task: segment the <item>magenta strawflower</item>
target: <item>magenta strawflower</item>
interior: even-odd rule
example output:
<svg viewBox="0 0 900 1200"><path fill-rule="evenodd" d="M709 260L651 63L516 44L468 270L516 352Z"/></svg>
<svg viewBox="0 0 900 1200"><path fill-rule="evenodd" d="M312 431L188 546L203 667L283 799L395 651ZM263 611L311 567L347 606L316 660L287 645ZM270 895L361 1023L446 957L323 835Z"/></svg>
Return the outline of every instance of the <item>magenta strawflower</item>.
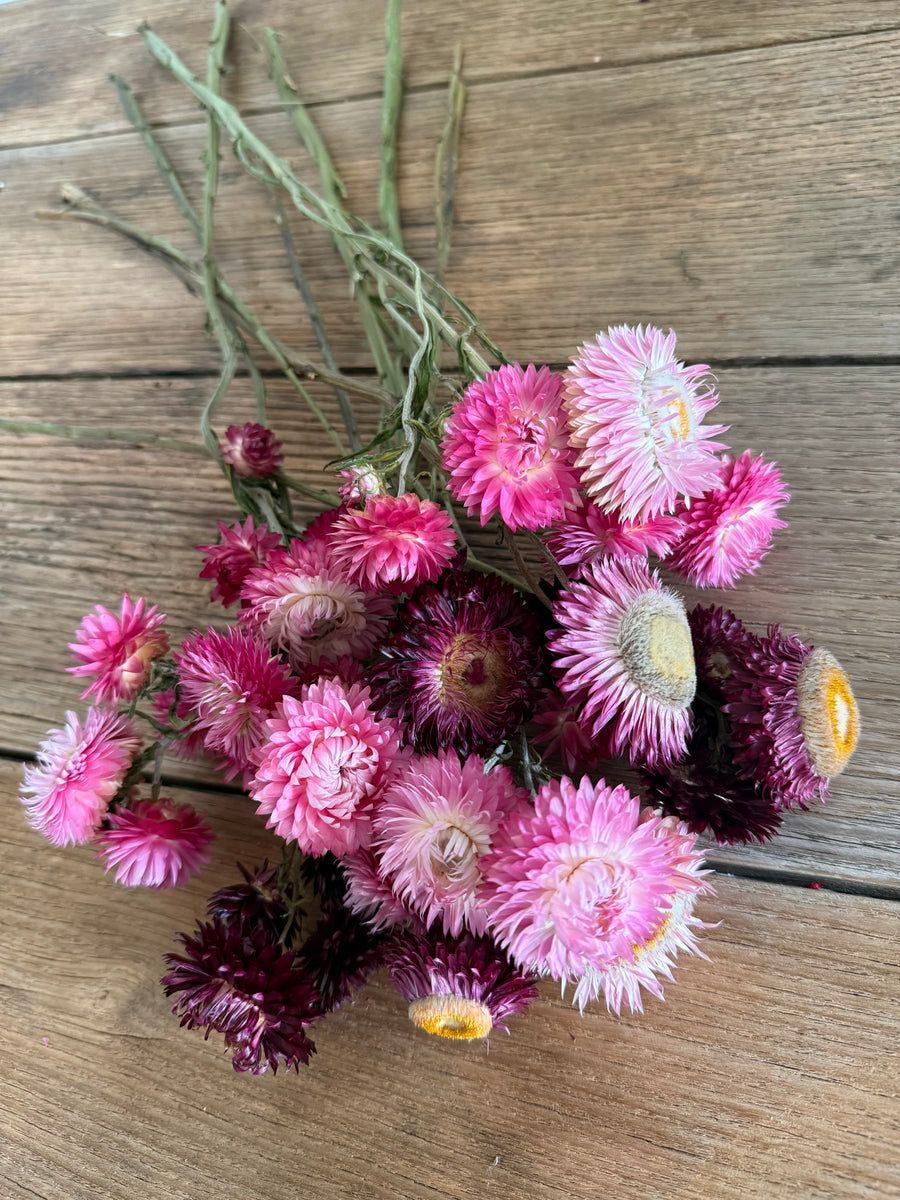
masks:
<svg viewBox="0 0 900 1200"><path fill-rule="evenodd" d="M260 925L268 931L273 940L278 940L287 927L289 920L288 908L278 882L278 870L266 861L252 871L237 863L245 882L229 885L216 891L209 899L207 909L209 917L224 924L249 927Z"/></svg>
<svg viewBox="0 0 900 1200"><path fill-rule="evenodd" d="M687 615L691 631L698 681L721 691L727 688L737 666L746 663L748 655L759 645L758 640L731 611L718 606L697 606Z"/></svg>
<svg viewBox="0 0 900 1200"><path fill-rule="evenodd" d="M357 684L346 686L338 679L325 679L303 688L300 701L287 697L267 726L265 744L254 754L258 765L249 789L260 813L269 817L268 823L285 841L296 841L302 850L313 855L331 852L339 856L370 845L372 811L400 755L397 731L392 721L376 719L369 707L369 689Z"/></svg>
<svg viewBox="0 0 900 1200"><path fill-rule="evenodd" d="M538 789L533 813L509 823L499 834L484 870L489 927L497 941L522 968L550 975L563 982L580 978L589 967L600 969L623 959L634 961L634 946L648 940L675 896L697 892L704 885L698 870L702 856L682 831L652 814L640 812L640 801L623 786L609 788L602 780L595 785L585 776L578 786L565 776Z"/></svg>
<svg viewBox="0 0 900 1200"><path fill-rule="evenodd" d="M506 1018L525 1010L538 995L535 978L516 968L489 939L468 934L447 938L433 930L428 932L409 932L396 937L386 953L392 981L409 1005L409 1018L425 1032L455 1040L486 1039L494 1028L507 1032Z"/></svg>
<svg viewBox="0 0 900 1200"><path fill-rule="evenodd" d="M166 796L155 800L138 800L123 808L110 811L107 816L107 828L98 835L97 842L106 860L106 871L116 867L116 882L124 885L169 888L179 886L196 873L209 861L208 847L213 840L213 833L207 824L189 804L178 804Z"/></svg>
<svg viewBox="0 0 900 1200"><path fill-rule="evenodd" d="M347 509L335 522L331 530L336 564L351 581L368 590L410 591L416 584L436 579L455 556L455 535L450 517L446 510L432 500L421 500L412 492L397 497L386 495L369 496L362 509Z"/></svg>
<svg viewBox="0 0 900 1200"><path fill-rule="evenodd" d="M580 347L565 375L564 400L583 485L600 508L619 513L625 521L672 511L679 496L694 499L715 486L719 464L714 452L726 447L713 439L726 430L727 426L701 426L704 416L719 402L704 365L687 367L675 358L675 333L652 328L617 326Z"/></svg>
<svg viewBox="0 0 900 1200"><path fill-rule="evenodd" d="M134 605L126 593L122 599L120 612L117 616L98 604L94 612L85 616L76 632L76 642L69 645L74 656L82 662L66 670L76 676L96 676L95 680L82 694L81 699L94 694L99 704L117 704L132 701L145 685L152 662L166 653L169 647L168 635L159 628L166 618L153 606L145 611L145 600L140 597Z"/></svg>
<svg viewBox="0 0 900 1200"><path fill-rule="evenodd" d="M418 751L433 751L450 744L460 752L490 750L527 719L543 691L546 664L542 632L533 612L515 589L497 579L473 571L447 570L436 584L422 584L398 610L387 637L378 647L382 660L372 670L373 697L400 722L404 736Z"/></svg>
<svg viewBox="0 0 900 1200"><path fill-rule="evenodd" d="M240 598L241 590L250 571L264 563L281 544L281 536L276 533L270 533L265 522L255 528L252 517L248 515L242 524L239 520L233 527L228 527L222 522L217 522L222 539L219 545L200 545L195 548L205 553L204 565L199 573L199 577L216 581L210 597L212 601L220 600L224 606L228 607Z"/></svg>
<svg viewBox="0 0 900 1200"><path fill-rule="evenodd" d="M83 726L76 714L68 711L66 727L51 731L39 749L36 765L24 767L24 779L20 789L22 803L27 806L29 823L53 844L60 846L88 842L100 826L109 805L119 789L135 755L140 748L140 740L136 728L130 721L111 710L93 708L88 711Z"/></svg>
<svg viewBox="0 0 900 1200"><path fill-rule="evenodd" d="M557 524L547 537L548 546L561 566L572 569L570 573L577 576L589 562L638 557L646 557L649 552L661 558L671 552L682 533L683 525L680 517L668 514L660 514L642 519L622 520L618 514L605 512L590 501L583 501L579 507L566 515L565 519Z"/></svg>
<svg viewBox="0 0 900 1200"><path fill-rule="evenodd" d="M469 515L479 513L482 526L498 511L511 530L521 527L533 530L553 524L577 501L579 483L561 401L562 377L545 367L523 369L517 364L505 365L470 384L450 415L442 444L443 465L450 474L450 493L466 505Z"/></svg>
<svg viewBox="0 0 900 1200"><path fill-rule="evenodd" d="M257 423L248 422L241 427L231 426L226 429L225 441L220 444L220 451L224 462L230 465L236 474L243 477L267 478L276 474L282 464L281 443L276 440L272 431Z"/></svg>
<svg viewBox="0 0 900 1200"><path fill-rule="evenodd" d="M265 741L267 720L273 715L280 701L299 692L299 684L291 676L287 667L264 646L237 628L229 628L224 635L210 628L205 635L198 631L185 640L175 659L178 669L182 699L196 715L196 730L202 734L205 748L211 755L224 758L227 780L253 769L252 752Z"/></svg>
<svg viewBox="0 0 900 1200"><path fill-rule="evenodd" d="M689 510L681 510L685 532L667 561L669 566L698 586L728 587L733 585L741 575L755 571L764 556L771 549L773 532L788 525L774 514L789 498L778 469L774 464L764 462L762 456L754 460L746 450L737 460L726 456L720 467L717 485L693 502Z"/></svg>
<svg viewBox="0 0 900 1200"><path fill-rule="evenodd" d="M275 1074L279 1065L296 1070L316 1051L305 1030L324 1013L320 998L308 977L295 963L295 953L274 942L263 926L225 925L216 920L198 926L195 936L177 934L185 953L165 955L171 969L161 981L166 996L178 996L172 1012L181 1016L181 1026L205 1029L207 1039L213 1030L224 1036L226 1047L233 1052L234 1070L262 1074L270 1067Z"/></svg>
<svg viewBox="0 0 900 1200"><path fill-rule="evenodd" d="M482 863L503 823L528 811L527 793L514 785L508 769L502 766L486 772L484 760L472 754L463 763L453 751L444 751L435 756L415 756L386 790L374 818L375 848L380 858L380 871L402 902L421 916L427 926L436 921L447 934L458 935L464 928L475 934L484 933L486 918L482 895Z"/></svg>
<svg viewBox="0 0 900 1200"><path fill-rule="evenodd" d="M369 928L374 930L389 929L407 923L411 916L410 911L394 893L389 883L379 872L379 857L370 850L361 850L343 857L342 862L347 881L347 893L345 903L350 910L364 918Z"/></svg>
<svg viewBox="0 0 900 1200"><path fill-rule="evenodd" d="M384 635L387 617L392 607L390 598L369 593L352 584L334 564L327 538L321 538L308 545L294 541L289 552L279 551L264 565L250 572L241 591L245 605L238 619L277 652L286 654L294 671L301 672L307 664L327 663L345 656L365 658Z"/></svg>
<svg viewBox="0 0 900 1200"><path fill-rule="evenodd" d="M608 726L614 753L627 749L631 758L651 766L683 756L690 727L690 705L697 687L690 631L681 599L663 586L655 572L651 575L639 559L588 565L581 581L572 583L552 607L559 629L551 632L549 638L560 689L580 710L580 719L595 737Z"/></svg>

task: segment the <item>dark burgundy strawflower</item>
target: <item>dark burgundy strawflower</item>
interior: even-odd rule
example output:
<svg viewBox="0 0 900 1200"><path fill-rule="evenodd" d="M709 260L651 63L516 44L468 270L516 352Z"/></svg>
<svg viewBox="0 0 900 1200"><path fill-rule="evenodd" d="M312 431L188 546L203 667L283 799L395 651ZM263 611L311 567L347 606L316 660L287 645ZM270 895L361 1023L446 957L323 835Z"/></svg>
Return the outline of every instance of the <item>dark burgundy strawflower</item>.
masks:
<svg viewBox="0 0 900 1200"><path fill-rule="evenodd" d="M545 681L545 655L540 624L525 600L512 587L493 577L457 567L446 570L438 582L420 585L399 609L380 648L382 659L372 670L373 701L401 722L408 742L426 754L452 745L460 754L490 750L527 719L541 695Z"/></svg>
<svg viewBox="0 0 900 1200"><path fill-rule="evenodd" d="M352 998L353 994L362 988L371 974L384 962L386 937L372 931L371 926L361 917L342 907L325 912L312 934L300 947L296 958L318 990L326 1010L333 1011Z"/></svg>
<svg viewBox="0 0 900 1200"><path fill-rule="evenodd" d="M702 683L726 692L733 685L735 669L745 663L752 650L758 646L758 638L748 630L732 611L716 606L697 606L688 615L694 651L694 656L698 679Z"/></svg>
<svg viewBox="0 0 900 1200"><path fill-rule="evenodd" d="M299 872L301 880L306 886L314 891L323 909L330 910L341 908L347 891L347 881L341 860L331 853L327 852L321 855L308 855L304 857Z"/></svg>
<svg viewBox="0 0 900 1200"><path fill-rule="evenodd" d="M229 464L237 475L245 477L267 478L276 474L282 463L281 443L277 441L272 431L257 423L248 422L241 427L231 425L226 429L225 440L219 446L223 461Z"/></svg>
<svg viewBox="0 0 900 1200"><path fill-rule="evenodd" d="M272 935L273 940L278 940L284 929L288 918L288 909L278 883L278 870L265 861L251 872L241 864L237 865L245 881L218 890L209 899L207 910L209 917L226 925L249 926L263 925Z"/></svg>
<svg viewBox="0 0 900 1200"><path fill-rule="evenodd" d="M232 1051L235 1071L262 1074L270 1067L275 1074L279 1065L296 1070L310 1059L316 1048L305 1032L309 1025L324 1014L321 998L305 972L297 966L295 953L274 942L264 926L228 925L217 919L211 923L199 924L195 936L176 934L186 953L165 955L171 970L161 980L165 995L178 997L172 1010L184 1026L222 1034L227 1048Z"/></svg>

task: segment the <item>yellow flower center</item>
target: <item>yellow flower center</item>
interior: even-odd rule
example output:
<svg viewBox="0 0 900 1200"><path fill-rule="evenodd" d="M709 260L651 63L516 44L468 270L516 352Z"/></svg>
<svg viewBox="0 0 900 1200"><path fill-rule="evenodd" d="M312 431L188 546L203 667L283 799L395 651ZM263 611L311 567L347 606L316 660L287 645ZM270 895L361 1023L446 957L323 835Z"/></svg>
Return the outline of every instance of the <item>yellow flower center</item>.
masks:
<svg viewBox="0 0 900 1200"><path fill-rule="evenodd" d="M847 677L837 661L826 649L816 649L810 656L802 668L798 682L798 707L802 730L810 759L817 774L829 778L842 771L858 743L860 725L858 709Z"/></svg>
<svg viewBox="0 0 900 1200"><path fill-rule="evenodd" d="M666 412L670 419L666 422L666 429L671 439L677 441L683 441L687 439L690 433L690 415L684 397L681 393L676 393L671 389L666 389L665 394L673 394L674 398L669 401L666 406Z"/></svg>
<svg viewBox="0 0 900 1200"><path fill-rule="evenodd" d="M410 1019L425 1032L453 1040L472 1040L486 1038L494 1025L488 1007L480 1002L453 995L430 995L417 998L410 1003L408 1011Z"/></svg>
<svg viewBox="0 0 900 1200"><path fill-rule="evenodd" d="M694 697L696 686L696 674L690 630L684 610L676 598L666 593L648 592L630 604L623 615L618 638L620 652L632 679L642 692L667 705L680 708L688 705Z"/></svg>

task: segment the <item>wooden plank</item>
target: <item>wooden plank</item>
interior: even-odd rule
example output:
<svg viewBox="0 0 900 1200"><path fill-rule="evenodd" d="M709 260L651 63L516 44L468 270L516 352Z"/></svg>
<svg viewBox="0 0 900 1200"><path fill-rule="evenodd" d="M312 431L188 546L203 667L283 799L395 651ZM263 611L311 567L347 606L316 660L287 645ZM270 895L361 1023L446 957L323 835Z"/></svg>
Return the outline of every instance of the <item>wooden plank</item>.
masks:
<svg viewBox="0 0 900 1200"><path fill-rule="evenodd" d="M693 359L895 353L897 239L894 160L899 110L893 71L900 35L881 34L471 87L459 183L459 215L451 280L509 356L564 362L576 343L610 321L641 320L678 327L684 353ZM100 194L121 215L184 241L184 229L136 136L123 136L0 153L7 240L6 271L15 284L5 297L4 375L212 367L215 356L198 335L203 320L196 303L156 264L99 230L34 221L33 210L55 206L61 181L74 181ZM267 200L230 160L223 171L220 253L230 280L288 342L307 339ZM431 91L411 97L406 113L400 187L412 252L430 257L434 146L443 120L443 95ZM376 190L378 102L362 100L319 110L326 136L347 179L354 207L371 218ZM346 280L324 235L298 228L302 252L342 364L360 366L369 360L350 308ZM166 143L196 197L203 128L196 124L166 131ZM305 168L280 115L258 118L260 132Z"/></svg>
<svg viewBox="0 0 900 1200"><path fill-rule="evenodd" d="M721 866L795 872L841 885L897 893L900 840L900 763L895 732L900 721L894 659L900 620L897 585L896 462L900 450L895 413L900 372L895 368L725 370L720 376L722 420L731 423L730 441L737 450L747 445L780 462L794 498L787 512L790 524L759 572L731 592L710 591L692 598L729 604L757 631L774 619L838 655L854 682L864 718L861 745L826 806L789 817L780 838L757 850L719 851L710 857ZM174 643L191 628L222 618L222 610L206 604L207 584L196 577L198 558L192 547L215 537L215 519L233 519L230 495L211 465L178 455L119 445L85 446L34 436L20 439L0 436L0 521L7 530L3 545L5 584L0 602L0 748L27 753L77 700L77 683L64 673L72 631L95 603L113 605L122 591L144 595L168 612ZM190 438L213 380L38 381L0 385L0 410L6 416L145 428ZM316 472L329 455L305 414L287 402L283 389L276 392L272 421L287 446L292 472L320 485L329 481ZM251 407L244 382L234 393L233 418L246 420ZM482 555L489 558L492 533L481 537Z"/></svg>
<svg viewBox="0 0 900 1200"><path fill-rule="evenodd" d="M413 1032L398 998L383 977L315 1032L319 1052L298 1080L236 1077L218 1045L179 1029L156 983L173 929L190 928L212 889L235 877L233 862L272 848L240 798L187 793L190 802L208 811L220 835L214 861L199 881L176 893L137 893L112 885L88 850L53 851L25 826L13 801L3 806L2 841L8 912L3 958L5 1085L0 1098L0 1176L10 1197L125 1200L269 1199L293 1194L299 1176L310 1200L509 1197L585 1200L601 1192L618 1198L743 1199L795 1194L809 1200L895 1195L900 1183L896 1150L898 1111L895 1082L897 906L891 902L722 878L702 914L717 925L703 939L710 961L683 961L665 1003L649 999L645 1015L616 1018L596 1010L581 1017L547 984L531 1012L511 1022L511 1037L494 1037L489 1057L479 1045L459 1047ZM0 766L1 789L8 796L16 783L8 766Z"/></svg>
<svg viewBox="0 0 900 1200"><path fill-rule="evenodd" d="M540 0L521 0L511 21L507 7L468 0L452 5L418 0L405 6L403 21L406 83L411 88L435 87L445 81L454 43L461 41L466 49L467 75L473 81L537 74L547 70L602 70L623 64L864 33L900 25L896 0L771 0L723 6L713 1L677 0L664 4L622 4L615 0L556 0L551 8ZM5 147L120 132L125 124L106 77L115 72L127 75L137 89L147 93L148 113L155 122L192 120L196 109L180 90L165 81L131 34L145 17L202 75L202 58L209 32L211 5L156 0L151 9L141 0L33 0L0 12L0 35L8 52L0 68L0 104L8 117L0 141ZM232 4L235 26L229 57L237 69L229 81L232 97L251 112L274 103L260 47L263 27L270 24L284 33L286 47L309 100L321 104L380 92L383 68L383 4L365 0L312 0L299 6L290 0L258 0Z"/></svg>

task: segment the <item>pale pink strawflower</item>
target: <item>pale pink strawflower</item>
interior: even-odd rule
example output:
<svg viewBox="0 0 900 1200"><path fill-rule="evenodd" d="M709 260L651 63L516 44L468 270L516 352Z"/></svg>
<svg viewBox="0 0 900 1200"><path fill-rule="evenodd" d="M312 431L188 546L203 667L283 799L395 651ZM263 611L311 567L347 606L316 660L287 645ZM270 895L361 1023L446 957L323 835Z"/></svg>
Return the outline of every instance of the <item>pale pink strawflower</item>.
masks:
<svg viewBox="0 0 900 1200"><path fill-rule="evenodd" d="M621 785L615 788L583 778L578 786L567 777L543 785L537 793L534 812L509 823L500 833L485 868L487 909L494 938L522 968L550 975L563 983L580 978L590 968L601 969L622 959L634 960L634 946L648 940L675 896L697 892L704 884L695 867L700 853L688 849L683 836L660 836L667 828L659 817L640 813L640 801Z"/></svg>
<svg viewBox="0 0 900 1200"><path fill-rule="evenodd" d="M565 519L557 524L547 537L548 546L562 567L571 568L570 574L577 575L587 563L646 556L651 553L664 558L676 545L684 528L681 517L671 514L660 514L642 519L624 520L617 513L605 512L591 501L583 501L579 507L566 515Z"/></svg>
<svg viewBox="0 0 900 1200"><path fill-rule="evenodd" d="M240 598L241 589L249 572L266 561L281 544L281 536L276 533L270 533L265 522L255 528L252 517L248 515L242 524L239 520L234 526L228 527L222 522L217 522L222 539L219 545L202 545L195 547L205 553L204 565L199 573L200 577L216 581L210 597L212 601L220 600L224 606L228 607Z"/></svg>
<svg viewBox="0 0 900 1200"><path fill-rule="evenodd" d="M182 699L196 715L196 730L202 734L207 753L225 759L227 780L253 769L252 753L266 739L266 724L283 698L299 692L299 684L291 676L288 668L263 645L238 629L230 628L223 635L210 627L205 635L198 631L185 640L176 658Z"/></svg>
<svg viewBox="0 0 900 1200"><path fill-rule="evenodd" d="M36 766L25 766L23 783L20 789L22 802L28 809L29 824L53 843L60 846L88 842L100 825L110 803L121 785L135 755L140 747L140 739L133 724L112 710L93 708L88 711L83 726L76 714L68 711L66 726L60 730L51 730L39 749Z"/></svg>
<svg viewBox="0 0 900 1200"><path fill-rule="evenodd" d="M268 824L284 841L296 841L302 851L316 856L329 851L339 857L370 845L372 812L400 756L398 734L393 722L377 719L369 708L369 689L358 684L345 685L338 679L324 679L303 689L300 700L287 697L267 725L266 742L254 755L258 766L249 789L260 814L269 816Z"/></svg>
<svg viewBox="0 0 900 1200"><path fill-rule="evenodd" d="M553 524L577 501L579 483L561 399L562 377L545 367L528 366L524 371L518 364L505 365L470 384L450 415L441 447L444 467L450 474L450 492L467 506L468 515L479 514L482 526L497 512L512 530L522 527L533 530Z"/></svg>
<svg viewBox="0 0 900 1200"><path fill-rule="evenodd" d="M514 785L508 769L502 766L486 772L484 759L472 754L462 763L454 751L443 751L435 756L415 756L387 789L375 815L375 847L380 857L380 870L402 902L421 916L427 926L438 921L445 933L457 936L464 928L477 935L485 931L486 916L483 904L481 865L502 825L513 816L527 811L527 793Z"/></svg>
<svg viewBox="0 0 900 1200"><path fill-rule="evenodd" d="M289 552L278 551L267 564L252 571L245 582L242 597L246 605L239 614L239 620L277 652L286 654L294 671L301 672L306 665L337 660L344 656L365 658L384 634L392 603L389 597L368 593L349 581L334 564L327 543L318 541L312 546L293 542Z"/></svg>
<svg viewBox="0 0 900 1200"><path fill-rule="evenodd" d="M339 485L339 495L346 506L357 505L365 501L368 497L385 494L386 489L382 480L372 467L365 466L355 466L339 472L339 475L343 482Z"/></svg>
<svg viewBox="0 0 900 1200"><path fill-rule="evenodd" d="M379 857L371 850L360 850L344 856L341 862L347 882L346 906L354 913L366 918L369 925L373 930L390 929L408 923L412 914L394 893L389 883L379 872Z"/></svg>
<svg viewBox="0 0 900 1200"><path fill-rule="evenodd" d="M137 800L126 808L109 812L107 819L108 827L96 839L106 860L106 871L116 867L116 882L128 886L167 888L179 886L201 870L209 860L208 848L213 839L212 832L206 823L189 804L178 804L165 796L156 800Z"/></svg>
<svg viewBox="0 0 900 1200"><path fill-rule="evenodd" d="M548 635L561 692L581 709L580 719L595 737L608 726L614 754L626 750L632 759L650 766L684 756L691 724L691 705L697 686L690 630L682 599L663 586L656 572L651 575L640 559L589 565L582 580L570 584L552 607L559 628Z"/></svg>
<svg viewBox="0 0 900 1200"><path fill-rule="evenodd" d="M224 462L230 465L237 475L244 477L266 478L276 474L282 464L281 443L276 440L272 431L259 424L249 422L242 426L230 426L226 429L225 440L220 445L220 451Z"/></svg>
<svg viewBox="0 0 900 1200"><path fill-rule="evenodd" d="M140 597L134 605L126 593L122 599L120 612L117 616L98 604L94 613L86 614L76 632L76 642L68 645L75 658L82 660L77 666L66 669L77 676L96 676L95 680L82 694L82 699L94 694L99 704L117 704L131 701L139 694L147 679L152 662L166 653L169 647L168 635L160 628L166 617L153 606L145 611L145 600Z"/></svg>
<svg viewBox="0 0 900 1200"><path fill-rule="evenodd" d="M701 426L702 419L719 402L704 365L686 366L675 358L675 333L652 328L617 326L580 347L565 375L564 402L571 430L571 443L579 452L576 462L586 491L602 509L620 513L623 520L642 519L672 510L679 496L698 497L715 485L719 463L714 452L725 447L713 439L727 430L727 426Z"/></svg>
<svg viewBox="0 0 900 1200"><path fill-rule="evenodd" d="M774 464L764 462L762 456L754 460L749 449L736 460L727 455L721 463L717 485L691 504L690 509L682 512L684 535L667 562L673 569L698 586L729 587L743 574L754 572L771 547L773 532L788 525L775 514L789 499L780 472Z"/></svg>
<svg viewBox="0 0 900 1200"><path fill-rule="evenodd" d="M331 530L336 564L355 584L372 591L386 589L394 591L409 590L418 583L435 580L455 556L455 535L450 517L445 509L432 500L422 500L412 492L397 497L386 495L369 497L362 509L347 509L335 522Z"/></svg>

